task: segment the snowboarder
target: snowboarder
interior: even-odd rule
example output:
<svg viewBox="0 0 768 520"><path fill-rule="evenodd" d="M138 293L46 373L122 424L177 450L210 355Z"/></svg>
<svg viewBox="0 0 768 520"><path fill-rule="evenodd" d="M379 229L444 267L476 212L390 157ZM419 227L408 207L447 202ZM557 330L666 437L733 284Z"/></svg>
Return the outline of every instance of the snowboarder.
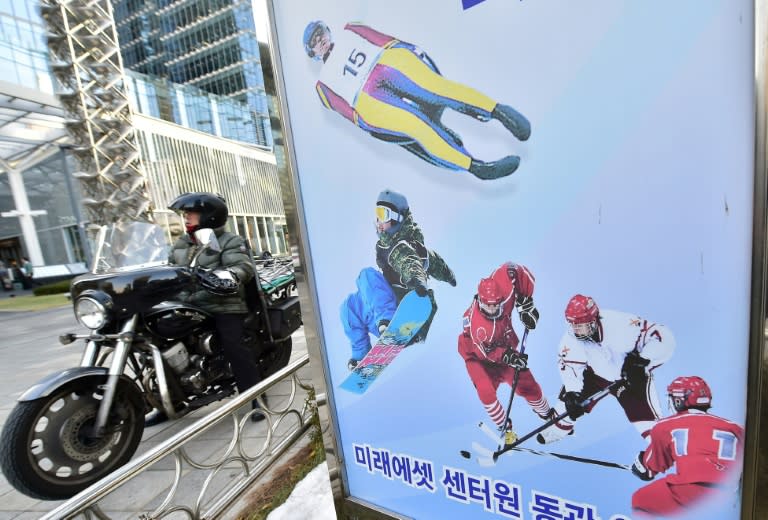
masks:
<svg viewBox="0 0 768 520"><path fill-rule="evenodd" d="M591 409L580 405L584 399L621 379L624 383L611 392L623 408L627 418L644 438L660 416L660 408L651 372L671 357L675 347L674 337L667 327L628 313L609 310L600 310L596 302L590 297L578 294L570 299L565 310L565 316L568 327L559 344L559 369L563 384L557 409L558 415L568 411L568 416L539 434L536 439L543 444L557 441L574 432L573 427L575 420Z"/></svg>
<svg viewBox="0 0 768 520"><path fill-rule="evenodd" d="M427 54L418 47L360 24L347 23L335 42L328 27L323 21L312 21L305 29L303 39L305 51L309 57L324 64L316 89L324 106L338 113L374 137L397 144L431 164L454 170L466 170L484 181L511 175L519 166L520 156L510 155L493 162L480 161L466 150L459 135L441 122L444 109L450 108L481 121L497 120L520 141L528 140L531 129L529 121L512 107L497 102L476 90L443 77Z"/></svg>
<svg viewBox="0 0 768 520"><path fill-rule="evenodd" d="M505 432L504 439L505 445L512 445L518 439L506 411L496 395L502 381L515 388L515 393L524 397L535 413L545 421L553 416L553 412L539 385L527 365L527 354L519 352L519 341L512 322L512 312L516 307L521 322L527 330L533 330L537 325L539 313L533 301L534 277L526 267L508 261L495 270L490 277L481 279L477 292L470 306L463 315L463 330L458 339L458 350L465 362L467 372L487 413L499 429Z"/></svg>
<svg viewBox="0 0 768 520"><path fill-rule="evenodd" d="M345 333L350 341L352 353L347 367L352 370L371 348L369 333L377 336L386 329L400 301L407 292L414 289L420 297L432 293L427 284L429 276L456 286L455 275L439 254L425 247L423 234L414 220L406 196L386 188L378 196L376 206L376 227L378 238L376 245L376 260L379 269L369 267L362 270L356 279L357 291L349 295L341 305L341 318ZM415 341L423 340L429 325L429 321L423 327Z"/></svg>
<svg viewBox="0 0 768 520"><path fill-rule="evenodd" d="M632 473L645 481L653 480L654 476L675 467L675 472L637 490L632 497L633 512L638 518L676 515L696 502L707 497L720 497L724 503L738 493L737 486L742 463L744 432L742 426L708 413L712 400L712 393L706 382L698 376L686 376L674 379L667 388L669 403L676 413L657 422L650 431L648 448L640 452L632 466Z"/></svg>

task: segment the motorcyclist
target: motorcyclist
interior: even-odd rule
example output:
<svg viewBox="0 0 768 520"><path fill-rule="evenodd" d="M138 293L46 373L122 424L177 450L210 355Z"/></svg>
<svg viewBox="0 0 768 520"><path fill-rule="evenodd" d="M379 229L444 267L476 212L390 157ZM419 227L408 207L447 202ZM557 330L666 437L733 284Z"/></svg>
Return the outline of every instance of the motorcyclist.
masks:
<svg viewBox="0 0 768 520"><path fill-rule="evenodd" d="M244 321L248 310L245 298L245 284L253 278L254 270L245 241L240 236L223 230L229 215L225 200L220 195L204 192L193 192L180 195L169 205L169 209L179 212L183 216L186 233L175 242L169 254L169 264L188 266L200 247L194 236L195 231L206 228L213 229L220 247L221 251L207 250L198 257L197 264L203 271L200 287L193 291L180 295L181 299L211 313L215 321L217 338L232 369L238 390L242 393L260 381L263 377L251 351L240 342L244 331ZM145 418L145 425L157 424L167 418L161 411L154 411ZM252 415L252 420L262 420L264 415L257 413ZM258 404L254 399L253 408L258 408Z"/></svg>

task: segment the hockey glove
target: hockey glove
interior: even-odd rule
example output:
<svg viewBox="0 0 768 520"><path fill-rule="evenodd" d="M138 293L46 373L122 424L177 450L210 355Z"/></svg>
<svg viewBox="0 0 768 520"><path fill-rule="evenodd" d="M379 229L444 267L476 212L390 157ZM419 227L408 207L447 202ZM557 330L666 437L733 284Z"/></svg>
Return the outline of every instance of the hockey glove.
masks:
<svg viewBox="0 0 768 520"><path fill-rule="evenodd" d="M218 269L211 271L199 271L198 276L202 287L212 294L223 296L230 295L237 293L239 286L239 281L235 273L227 269Z"/></svg>
<svg viewBox="0 0 768 520"><path fill-rule="evenodd" d="M518 370L523 370L527 369L528 354L526 354L517 352L510 348L508 348L504 353L502 357L502 362L507 365Z"/></svg>
<svg viewBox="0 0 768 520"><path fill-rule="evenodd" d="M586 412L586 408L581 404L582 400L581 393L570 391L565 393L562 399L565 405L566 410L570 419L575 420L582 416Z"/></svg>
<svg viewBox="0 0 768 520"><path fill-rule="evenodd" d="M633 350L626 355L622 368L621 375L623 379L627 381L628 388L644 386L647 380L647 367L651 361L640 356L640 354Z"/></svg>
<svg viewBox="0 0 768 520"><path fill-rule="evenodd" d="M632 473L639 478L644 481L648 481L653 480L654 476L653 472L646 468L643 462L645 451L640 451L632 465L631 468Z"/></svg>
<svg viewBox="0 0 768 520"><path fill-rule="evenodd" d="M535 306L532 297L528 296L518 296L516 300L520 319L523 324L526 328L531 330L535 329L539 318L539 312Z"/></svg>

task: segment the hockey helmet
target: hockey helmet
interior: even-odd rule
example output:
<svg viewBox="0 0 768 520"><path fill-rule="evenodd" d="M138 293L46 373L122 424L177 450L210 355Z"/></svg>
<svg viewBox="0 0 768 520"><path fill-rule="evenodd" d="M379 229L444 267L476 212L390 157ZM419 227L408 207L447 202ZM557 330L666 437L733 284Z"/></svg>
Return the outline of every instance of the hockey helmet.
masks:
<svg viewBox="0 0 768 520"><path fill-rule="evenodd" d="M594 300L590 297L578 294L570 299L565 310L565 316L566 320L570 325L575 337L579 339L587 339L593 336L598 329L599 308Z"/></svg>
<svg viewBox="0 0 768 520"><path fill-rule="evenodd" d="M320 40L325 35L327 35L329 42L332 42L330 29L325 23L319 20L317 20L309 23L304 30L303 41L305 51L310 58L317 61L322 61L324 57L315 53L315 47Z"/></svg>
<svg viewBox="0 0 768 520"><path fill-rule="evenodd" d="M477 293L478 306L481 312L490 319L498 319L502 313L502 305L504 297L501 289L496 281L492 278L482 278L479 283Z"/></svg>
<svg viewBox="0 0 768 520"><path fill-rule="evenodd" d="M200 221L196 229L188 230L189 232L193 232L199 229L209 228L213 229L221 227L226 224L228 216L228 209L225 200L220 195L204 192L194 192L183 194L177 197L168 207L169 209L180 212L187 211L200 213Z"/></svg>
<svg viewBox="0 0 768 520"><path fill-rule="evenodd" d="M695 376L682 376L676 378L668 385L667 390L670 406L679 412L691 408L706 410L711 407L712 395L711 391L708 385L701 377Z"/></svg>
<svg viewBox="0 0 768 520"><path fill-rule="evenodd" d="M408 202L405 196L397 192L385 188L378 196L376 206L376 218L378 222L391 222L391 226L386 233L394 234L399 230L409 210Z"/></svg>

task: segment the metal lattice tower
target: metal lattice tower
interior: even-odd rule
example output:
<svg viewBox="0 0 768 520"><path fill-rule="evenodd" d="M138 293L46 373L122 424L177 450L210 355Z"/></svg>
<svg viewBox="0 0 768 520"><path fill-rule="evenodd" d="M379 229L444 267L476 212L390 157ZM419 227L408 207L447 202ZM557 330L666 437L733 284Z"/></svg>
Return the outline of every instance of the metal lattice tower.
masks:
<svg viewBox="0 0 768 520"><path fill-rule="evenodd" d="M51 58L51 68L59 87L57 95L69 116L65 124L73 141L72 151L78 160L81 170L73 175L80 181L84 197L83 203L92 224L106 224L122 219L149 219L151 202L141 166L139 149L132 124L124 74L110 0L42 0L40 8L48 30L47 42Z"/></svg>

